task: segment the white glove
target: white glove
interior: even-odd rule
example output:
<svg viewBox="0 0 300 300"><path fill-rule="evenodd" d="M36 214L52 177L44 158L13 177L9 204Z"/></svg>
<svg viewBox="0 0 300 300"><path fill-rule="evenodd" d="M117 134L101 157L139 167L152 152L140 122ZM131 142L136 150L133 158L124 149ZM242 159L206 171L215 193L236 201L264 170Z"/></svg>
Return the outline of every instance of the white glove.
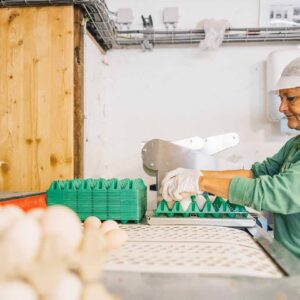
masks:
<svg viewBox="0 0 300 300"><path fill-rule="evenodd" d="M161 191L163 198L167 201L177 200L181 200L187 196L181 194L188 194L192 195L202 193L199 189L199 177L203 175L201 171L197 170L181 168L178 168L169 172L168 172L162 182L161 187Z"/></svg>

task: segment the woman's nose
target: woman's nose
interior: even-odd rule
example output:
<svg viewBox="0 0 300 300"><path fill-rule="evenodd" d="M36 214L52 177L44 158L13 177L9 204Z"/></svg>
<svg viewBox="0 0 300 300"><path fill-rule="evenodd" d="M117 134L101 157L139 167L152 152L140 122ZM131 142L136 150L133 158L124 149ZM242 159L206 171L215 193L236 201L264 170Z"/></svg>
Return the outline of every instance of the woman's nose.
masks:
<svg viewBox="0 0 300 300"><path fill-rule="evenodd" d="M286 99L284 97L281 101L281 103L279 107L279 112L283 112L282 113L286 111L287 111L288 108Z"/></svg>

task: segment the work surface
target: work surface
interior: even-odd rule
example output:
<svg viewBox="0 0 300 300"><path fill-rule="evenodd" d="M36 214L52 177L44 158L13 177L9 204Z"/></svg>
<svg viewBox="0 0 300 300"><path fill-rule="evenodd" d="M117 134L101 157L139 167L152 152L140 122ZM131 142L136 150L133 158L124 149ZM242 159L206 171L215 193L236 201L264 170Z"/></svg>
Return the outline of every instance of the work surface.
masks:
<svg viewBox="0 0 300 300"><path fill-rule="evenodd" d="M106 266L106 270L138 271L162 273L166 272L171 273L221 274L222 275L237 275L263 277L274 278L282 277L282 273L261 248L256 243L248 233L238 229L213 226L156 226L134 225L121 226L128 232L129 238L127 243L118 251L110 256Z"/></svg>
<svg viewBox="0 0 300 300"><path fill-rule="evenodd" d="M251 299L284 299L300 299L300 281L298 276L287 277L285 272L252 237L247 231L231 228L212 226L167 226L127 225L122 227L129 233L129 239L126 245L119 250L111 254L107 260L104 271L104 280L111 291L123 299L184 299L188 298L199 299L204 296L208 299L242 299Z"/></svg>
<svg viewBox="0 0 300 300"><path fill-rule="evenodd" d="M14 199L22 198L30 196L33 196L38 195L43 193L37 192L15 192L17 193L9 192L0 192L0 201L4 201Z"/></svg>

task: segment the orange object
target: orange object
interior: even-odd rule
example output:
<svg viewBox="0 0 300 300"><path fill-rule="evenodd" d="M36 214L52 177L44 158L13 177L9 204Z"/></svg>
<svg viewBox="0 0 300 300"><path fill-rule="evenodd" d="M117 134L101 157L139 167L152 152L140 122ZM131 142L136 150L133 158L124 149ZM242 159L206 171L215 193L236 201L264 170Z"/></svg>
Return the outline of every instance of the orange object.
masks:
<svg viewBox="0 0 300 300"><path fill-rule="evenodd" d="M0 201L0 206L11 205L15 205L19 207L26 212L34 208L45 208L47 207L46 198L46 193L43 193L35 195L18 196L10 198L10 197L6 199L5 198Z"/></svg>

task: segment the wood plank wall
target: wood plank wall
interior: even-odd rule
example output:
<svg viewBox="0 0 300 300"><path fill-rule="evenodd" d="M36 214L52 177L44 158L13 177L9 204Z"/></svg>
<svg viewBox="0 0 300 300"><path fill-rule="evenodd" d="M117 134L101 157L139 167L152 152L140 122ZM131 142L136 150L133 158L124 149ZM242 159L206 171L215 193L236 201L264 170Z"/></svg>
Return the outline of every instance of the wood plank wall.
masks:
<svg viewBox="0 0 300 300"><path fill-rule="evenodd" d="M58 6L56 7L0 8L0 152L0 191L45 191L53 179L59 179L74 178L74 137L73 132L74 122L74 6Z"/></svg>
<svg viewBox="0 0 300 300"><path fill-rule="evenodd" d="M84 139L84 76L84 20L82 12L79 8L75 8L74 11L74 177L79 178L83 178L83 165L84 155L83 151Z"/></svg>

